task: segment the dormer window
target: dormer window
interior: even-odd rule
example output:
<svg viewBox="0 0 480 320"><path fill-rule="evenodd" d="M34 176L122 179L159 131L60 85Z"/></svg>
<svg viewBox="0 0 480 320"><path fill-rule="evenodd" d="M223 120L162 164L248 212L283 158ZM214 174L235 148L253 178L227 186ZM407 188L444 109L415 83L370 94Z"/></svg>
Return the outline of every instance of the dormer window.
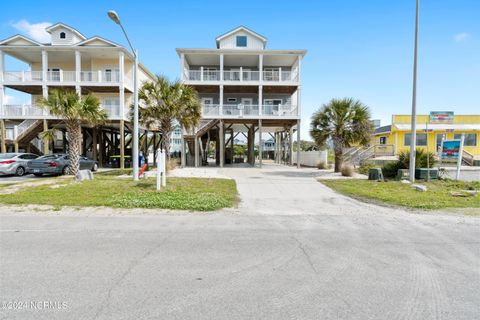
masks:
<svg viewBox="0 0 480 320"><path fill-rule="evenodd" d="M66 33L64 32L60 32L60 39L66 39Z"/></svg>
<svg viewBox="0 0 480 320"><path fill-rule="evenodd" d="M236 46L239 47L247 47L247 36L237 36L236 39Z"/></svg>

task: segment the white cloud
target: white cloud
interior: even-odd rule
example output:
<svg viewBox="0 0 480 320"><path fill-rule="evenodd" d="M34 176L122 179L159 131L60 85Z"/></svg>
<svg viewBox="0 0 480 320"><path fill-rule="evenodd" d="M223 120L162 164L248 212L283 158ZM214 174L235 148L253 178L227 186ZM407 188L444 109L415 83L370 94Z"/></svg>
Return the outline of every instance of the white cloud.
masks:
<svg viewBox="0 0 480 320"><path fill-rule="evenodd" d="M462 33L455 34L454 39L457 42L461 42L466 40L470 35L467 33L464 32Z"/></svg>
<svg viewBox="0 0 480 320"><path fill-rule="evenodd" d="M51 37L49 33L44 30L53 24L49 22L31 23L24 19L12 24L14 28L27 35L31 38L41 43L51 43Z"/></svg>
<svg viewBox="0 0 480 320"><path fill-rule="evenodd" d="M16 100L15 97L7 94L5 94L4 97L4 104L7 105L15 104Z"/></svg>

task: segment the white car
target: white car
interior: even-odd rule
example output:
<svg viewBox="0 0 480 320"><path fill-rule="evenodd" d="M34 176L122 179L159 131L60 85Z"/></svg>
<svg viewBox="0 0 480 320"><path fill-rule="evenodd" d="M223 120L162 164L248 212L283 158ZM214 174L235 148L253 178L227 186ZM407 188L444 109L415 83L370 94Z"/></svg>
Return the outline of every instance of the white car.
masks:
<svg viewBox="0 0 480 320"><path fill-rule="evenodd" d="M27 173L27 163L32 160L37 158L38 156L34 154L28 153L0 153L0 175L13 175L22 176Z"/></svg>

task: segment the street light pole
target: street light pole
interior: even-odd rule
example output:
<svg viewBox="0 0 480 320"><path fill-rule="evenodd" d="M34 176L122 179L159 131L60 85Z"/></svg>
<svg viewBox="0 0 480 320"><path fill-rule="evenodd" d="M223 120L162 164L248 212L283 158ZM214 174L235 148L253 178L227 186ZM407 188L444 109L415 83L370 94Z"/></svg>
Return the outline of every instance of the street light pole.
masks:
<svg viewBox="0 0 480 320"><path fill-rule="evenodd" d="M139 167L138 169L139 155L139 147L138 149L139 141L139 127L138 104L138 51L133 47L127 34L121 22L118 14L114 10L109 10L107 13L110 19L120 26L126 38L134 57L134 95L134 104L133 143L132 158L133 156L133 180L138 181L138 175Z"/></svg>
<svg viewBox="0 0 480 320"><path fill-rule="evenodd" d="M415 181L415 166L416 144L416 103L417 73L417 64L418 42L418 35L419 13L419 0L416 0L416 7L415 30L414 58L413 75L413 83L412 104L411 127L410 157L409 168L410 181L413 182Z"/></svg>

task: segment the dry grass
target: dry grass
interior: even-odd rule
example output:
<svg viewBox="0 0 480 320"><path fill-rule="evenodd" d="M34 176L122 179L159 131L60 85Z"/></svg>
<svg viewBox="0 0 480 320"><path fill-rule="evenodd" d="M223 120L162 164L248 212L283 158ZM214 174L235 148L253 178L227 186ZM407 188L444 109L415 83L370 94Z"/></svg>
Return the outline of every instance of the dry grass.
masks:
<svg viewBox="0 0 480 320"><path fill-rule="evenodd" d="M354 169L351 165L344 164L341 168L341 172L342 176L351 177L352 177L354 173Z"/></svg>
<svg viewBox="0 0 480 320"><path fill-rule="evenodd" d="M325 161L321 161L317 163L317 168L322 170L326 169L330 169L330 165L326 162Z"/></svg>

